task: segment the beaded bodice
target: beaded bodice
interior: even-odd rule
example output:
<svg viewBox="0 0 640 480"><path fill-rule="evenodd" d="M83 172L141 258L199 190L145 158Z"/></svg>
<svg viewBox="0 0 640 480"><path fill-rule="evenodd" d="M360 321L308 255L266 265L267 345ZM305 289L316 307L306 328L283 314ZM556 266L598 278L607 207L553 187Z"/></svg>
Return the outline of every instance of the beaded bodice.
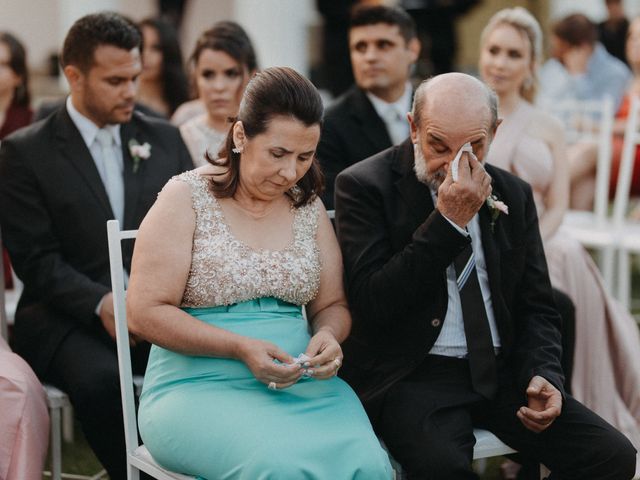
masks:
<svg viewBox="0 0 640 480"><path fill-rule="evenodd" d="M319 212L318 200L294 210L293 239L283 250L255 249L235 237L226 221L218 201L209 190L208 180L194 171L189 171L173 178L186 183L191 187L192 203L196 218L192 250L192 261L181 305L185 307L194 307L227 305L261 297L275 297L294 304L303 305L312 300L318 292L321 265L316 240L317 221Z"/></svg>

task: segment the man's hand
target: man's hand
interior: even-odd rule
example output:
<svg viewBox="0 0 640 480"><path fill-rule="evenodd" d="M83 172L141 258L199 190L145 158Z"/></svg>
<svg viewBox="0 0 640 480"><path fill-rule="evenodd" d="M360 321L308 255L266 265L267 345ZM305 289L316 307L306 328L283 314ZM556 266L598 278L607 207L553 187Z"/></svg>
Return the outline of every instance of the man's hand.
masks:
<svg viewBox="0 0 640 480"><path fill-rule="evenodd" d="M468 224L481 207L491 193L491 177L485 170L482 164L474 156L466 152L460 157L458 171L459 177L457 182L453 182L451 165L449 165L446 178L438 190L437 207L441 214L462 228Z"/></svg>
<svg viewBox="0 0 640 480"><path fill-rule="evenodd" d="M115 317L114 313L113 294L110 292L103 297L100 309L100 316L101 322L104 328L111 337L116 341ZM131 334L129 336L129 342L131 346L134 346L141 340Z"/></svg>
<svg viewBox="0 0 640 480"><path fill-rule="evenodd" d="M525 427L534 432L539 433L547 429L560 414L562 409L562 397L560 391L544 378L540 376L533 376L526 391L528 399L528 407L522 406L516 414Z"/></svg>

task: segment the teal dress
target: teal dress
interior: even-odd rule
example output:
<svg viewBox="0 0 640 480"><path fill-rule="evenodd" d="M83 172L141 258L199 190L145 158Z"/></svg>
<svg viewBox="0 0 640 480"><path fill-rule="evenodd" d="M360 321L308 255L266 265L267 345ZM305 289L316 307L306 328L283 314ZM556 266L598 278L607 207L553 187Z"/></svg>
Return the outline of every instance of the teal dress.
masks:
<svg viewBox="0 0 640 480"><path fill-rule="evenodd" d="M168 469L209 480L336 479L389 480L392 476L391 466L356 395L347 384L337 377L328 380L302 379L289 388L273 391L258 381L242 361L223 358L191 356L152 346L139 411L139 425L142 439L156 461ZM182 304L183 310L201 321L238 334L274 343L294 357L304 352L310 339L309 328L300 306L315 297L318 288L320 267L315 235L319 209L316 203L295 210L292 243L281 251L253 250L234 237L215 198L209 194L206 181L192 171L177 177L191 186L193 205L196 216L192 264Z"/></svg>

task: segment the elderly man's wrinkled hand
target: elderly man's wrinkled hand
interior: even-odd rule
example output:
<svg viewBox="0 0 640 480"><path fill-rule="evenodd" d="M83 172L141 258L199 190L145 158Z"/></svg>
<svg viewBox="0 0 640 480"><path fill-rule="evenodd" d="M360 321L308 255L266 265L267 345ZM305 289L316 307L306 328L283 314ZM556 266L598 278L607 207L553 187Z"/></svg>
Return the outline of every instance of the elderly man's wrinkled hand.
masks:
<svg viewBox="0 0 640 480"><path fill-rule="evenodd" d="M491 177L474 155L464 152L460 158L458 170L458 181L454 181L452 177L452 169L448 167L447 176L438 191L437 207L441 214L462 228L468 224L481 207L491 193Z"/></svg>
<svg viewBox="0 0 640 480"><path fill-rule="evenodd" d="M549 428L554 421L560 414L562 410L562 396L559 390L548 381L540 376L534 376L531 380L527 389L526 393L528 400L528 406L521 407L516 414L525 427L532 431L539 433Z"/></svg>

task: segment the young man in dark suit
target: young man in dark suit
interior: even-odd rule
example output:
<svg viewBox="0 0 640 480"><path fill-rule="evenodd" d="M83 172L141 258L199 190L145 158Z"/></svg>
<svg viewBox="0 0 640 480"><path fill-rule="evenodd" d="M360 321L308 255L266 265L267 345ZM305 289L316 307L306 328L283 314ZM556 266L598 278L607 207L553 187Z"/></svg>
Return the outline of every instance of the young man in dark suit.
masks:
<svg viewBox="0 0 640 480"><path fill-rule="evenodd" d="M384 149L399 143L408 137L409 133L405 115L411 108L412 88L409 82L410 71L420 52L420 44L417 38L415 24L409 15L400 8L383 6L360 6L353 11L349 31L349 46L352 66L356 84L336 101L326 112L317 155L325 175L325 191L322 198L327 209L333 209L335 179L338 173L347 167Z"/></svg>
<svg viewBox="0 0 640 480"><path fill-rule="evenodd" d="M564 391L559 327L560 319L555 309L530 186L509 173L482 163L498 123L496 95L474 77L456 73L437 76L418 87L410 120L411 139L344 170L336 181L336 224L343 255L353 322L352 333L343 346L344 362L341 373L360 396L376 430L411 479L478 479L471 467L475 427L486 428L524 455L551 468L553 479L631 479L635 470L635 449L623 435ZM453 160L465 144L474 154L462 153L456 170Z"/></svg>
<svg viewBox="0 0 640 480"><path fill-rule="evenodd" d="M118 377L113 306L110 284L106 221L117 217L125 229L136 229L162 187L172 176L194 167L177 129L164 122L134 113L134 99L141 67L140 48L141 36L135 25L117 14L101 13L82 17L72 26L65 39L61 61L71 92L66 104L46 119L18 132L3 141L0 150L0 217L3 239L24 289L15 317L14 347L31 365L41 379L60 387L69 394L89 443L113 480L126 478L124 438ZM141 373L145 367L148 345L131 338L134 367ZM129 267L133 248L129 245L125 251L125 267Z"/></svg>

